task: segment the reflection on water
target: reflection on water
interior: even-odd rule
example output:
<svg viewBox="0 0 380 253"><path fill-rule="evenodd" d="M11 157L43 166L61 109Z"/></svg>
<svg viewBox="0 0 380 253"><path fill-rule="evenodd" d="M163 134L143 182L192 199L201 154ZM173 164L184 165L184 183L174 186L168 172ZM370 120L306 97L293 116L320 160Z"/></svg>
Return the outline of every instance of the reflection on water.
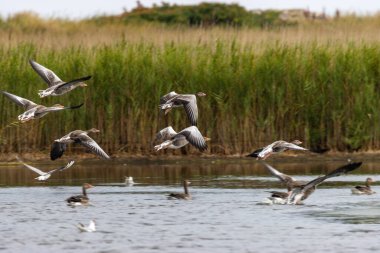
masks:
<svg viewBox="0 0 380 253"><path fill-rule="evenodd" d="M261 164L251 159L236 160L195 159L197 160L163 161L131 160L104 162L99 160L81 161L66 171L54 174L49 182L38 182L34 180L35 174L18 165L0 165L0 184L8 187L0 187L0 251L9 252L202 252L372 252L378 252L378 238L380 234L380 204L378 195L362 196L351 195L350 188L370 175L375 179L379 177L375 162L368 162L355 174L336 178L323 185L301 206L275 205L257 205L268 195L268 191L282 186L270 177ZM312 179L345 163L344 161L293 163L286 161L280 163L270 162L273 166L286 173L304 179ZM97 186L88 191L91 203L88 207L68 207L64 201L68 197L82 192L79 185L84 182L89 182ZM180 182L184 178L192 180L190 191L193 197L192 201L168 200L166 196L169 192L183 192ZM96 221L98 231L94 233L80 233L75 226L79 222L87 224L91 218ZM132 176L137 184L131 187L120 187L119 183L124 182L124 176ZM57 163L33 164L45 170L54 169ZM34 186L30 187L17 187L13 186Z"/></svg>

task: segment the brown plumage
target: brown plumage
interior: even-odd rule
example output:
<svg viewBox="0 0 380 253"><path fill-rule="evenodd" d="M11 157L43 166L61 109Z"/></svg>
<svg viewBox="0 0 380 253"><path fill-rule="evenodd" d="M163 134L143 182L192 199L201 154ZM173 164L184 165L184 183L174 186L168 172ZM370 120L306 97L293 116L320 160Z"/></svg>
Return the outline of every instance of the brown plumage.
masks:
<svg viewBox="0 0 380 253"><path fill-rule="evenodd" d="M168 196L169 198L174 199L180 199L189 200L191 199L191 195L189 193L188 188L188 184L189 186L191 182L187 180L184 180L183 183L184 189L184 193L170 193Z"/></svg>
<svg viewBox="0 0 380 253"><path fill-rule="evenodd" d="M77 205L86 204L89 202L89 198L88 198L86 190L94 187L90 184L86 183L84 183L82 187L82 195L80 195L72 196L67 199L66 198L66 202L71 205Z"/></svg>

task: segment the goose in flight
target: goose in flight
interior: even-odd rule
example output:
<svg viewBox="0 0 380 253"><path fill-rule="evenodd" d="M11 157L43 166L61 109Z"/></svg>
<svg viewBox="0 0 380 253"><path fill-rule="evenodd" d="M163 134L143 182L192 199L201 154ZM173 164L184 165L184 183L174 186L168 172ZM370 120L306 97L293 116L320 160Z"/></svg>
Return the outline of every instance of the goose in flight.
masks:
<svg viewBox="0 0 380 253"><path fill-rule="evenodd" d="M291 142L290 143L282 140L278 140L280 141L276 141L265 147L258 149L254 151L250 154L247 156L257 158L257 160L264 160L272 154L274 153L278 153L283 152L289 150L296 150L307 151L308 149L298 146L299 145L303 143L299 140L295 140Z"/></svg>
<svg viewBox="0 0 380 253"><path fill-rule="evenodd" d="M354 170L360 167L362 163L363 162L358 162L356 163L349 163L345 165L340 167L324 176L319 177L305 184L299 186L295 186L292 191L289 197L288 198L288 204L302 204L302 201L308 198L315 190L317 186L327 179L332 177L336 177Z"/></svg>
<svg viewBox="0 0 380 253"><path fill-rule="evenodd" d="M171 111L172 108L177 107L184 107L185 111L190 122L192 126L196 126L198 117L197 96L200 97L206 96L206 94L202 92L198 92L195 94L177 94L177 93L173 91L161 97L160 102L160 109L165 111L165 115L166 114Z"/></svg>
<svg viewBox="0 0 380 253"><path fill-rule="evenodd" d="M94 232L96 231L96 227L95 222L94 220L90 220L89 224L90 225L86 226L81 223L78 224L77 227L80 231L81 232Z"/></svg>
<svg viewBox="0 0 380 253"><path fill-rule="evenodd" d="M170 126L162 130L155 137L163 141L162 143L154 147L155 151L159 151L159 150L168 148L173 149L177 149L182 147L190 143L201 151L206 151L207 147L206 141L210 141L210 138L201 136L202 135L196 126L193 126L186 128L181 131L177 134Z"/></svg>
<svg viewBox="0 0 380 253"><path fill-rule="evenodd" d="M69 205L75 206L77 205L88 204L89 200L86 190L94 187L91 184L85 183L82 185L82 195L78 195L69 197L66 201L68 204Z"/></svg>
<svg viewBox="0 0 380 253"><path fill-rule="evenodd" d="M23 107L26 111L18 116L18 120L22 122L23 123L28 121L32 119L35 119L40 118L51 112L59 111L67 109L75 109L80 108L83 104L83 103L79 105L75 106L66 107L62 105L57 104L50 107L42 106L44 105L39 105L29 100L4 91L1 92L12 101L18 105Z"/></svg>
<svg viewBox="0 0 380 253"><path fill-rule="evenodd" d="M110 158L103 150L92 138L87 135L90 133L94 133L101 132L97 129L93 128L91 129L86 131L80 130L75 130L71 132L59 139L55 140L53 144L51 149L50 156L51 160L56 160L56 159L61 157L66 149L66 145L69 143L78 143L86 147L92 151L94 153L100 157L106 159L110 159Z"/></svg>
<svg viewBox="0 0 380 253"><path fill-rule="evenodd" d="M88 76L66 82L63 81L52 71L32 60L29 60L30 65L43 80L47 83L49 87L47 89L38 91L38 95L42 98L48 96L57 96L62 95L78 87L86 87L87 85L83 81L89 80L92 76Z"/></svg>
<svg viewBox="0 0 380 253"><path fill-rule="evenodd" d="M190 181L186 180L184 180L183 183L184 189L184 193L170 193L168 196L169 199L180 199L189 200L191 199L191 195L189 194L188 187L191 183Z"/></svg>
<svg viewBox="0 0 380 253"><path fill-rule="evenodd" d="M21 163L27 168L35 172L41 176L34 178L40 181L44 181L48 179L54 172L60 171L60 172L69 168L74 164L74 161L70 161L67 165L47 172L44 172L39 169L29 165L25 163L17 156L16 155L16 159Z"/></svg>
<svg viewBox="0 0 380 253"><path fill-rule="evenodd" d="M376 182L371 178L367 178L365 182L365 186L356 186L351 190L352 192L352 194L361 195L370 195L376 193L371 188L370 184L374 182Z"/></svg>

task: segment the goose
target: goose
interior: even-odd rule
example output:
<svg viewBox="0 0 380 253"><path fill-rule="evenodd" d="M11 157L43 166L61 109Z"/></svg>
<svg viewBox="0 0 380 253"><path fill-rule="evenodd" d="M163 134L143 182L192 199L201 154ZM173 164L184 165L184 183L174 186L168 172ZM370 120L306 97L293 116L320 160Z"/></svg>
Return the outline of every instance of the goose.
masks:
<svg viewBox="0 0 380 253"><path fill-rule="evenodd" d="M86 226L81 223L78 224L77 227L80 231L81 232L94 232L96 231L96 227L95 222L94 220L90 220L89 224L90 225Z"/></svg>
<svg viewBox="0 0 380 253"><path fill-rule="evenodd" d="M182 130L178 133L173 132L169 134L162 133L165 129L161 130L156 136L162 136L160 139L164 141L160 144L153 147L157 151L168 148L173 149L177 149L182 147L190 143L201 151L206 151L207 147L206 141L210 141L210 138L201 136L202 135L196 126L192 126Z"/></svg>
<svg viewBox="0 0 380 253"><path fill-rule="evenodd" d="M80 195L72 196L66 199L66 201L69 205L73 205L73 206L77 205L88 204L89 200L88 196L87 198L87 194L86 190L93 187L91 184L85 183L82 186L82 195Z"/></svg>
<svg viewBox="0 0 380 253"><path fill-rule="evenodd" d="M136 183L133 181L133 177L129 176L125 176L125 185L130 186L132 186Z"/></svg>
<svg viewBox="0 0 380 253"><path fill-rule="evenodd" d="M361 195L365 195L363 194L370 195L376 193L371 188L370 184L374 182L376 182L371 178L367 178L365 182L365 186L356 186L351 190L352 192L352 194Z"/></svg>
<svg viewBox="0 0 380 253"><path fill-rule="evenodd" d="M302 201L308 198L315 190L317 186L327 179L332 177L336 177L354 170L360 167L362 163L363 162L358 162L356 163L349 163L345 165L340 167L329 173L324 176L319 177L305 184L299 186L295 186L292 191L288 199L288 204L302 204Z"/></svg>
<svg viewBox="0 0 380 253"><path fill-rule="evenodd" d="M264 162L262 162L262 163L265 167L272 175L276 177L283 183L284 183L287 188L287 192L270 191L271 195L272 196L268 197L266 202L269 202L268 201L272 204L286 204L287 200L291 193L293 188L308 183L303 181L297 180L294 178L290 176L280 172L268 164Z"/></svg>
<svg viewBox="0 0 380 253"><path fill-rule="evenodd" d="M69 143L78 143L88 148L94 153L100 157L106 159L110 159L110 158L103 150L92 138L87 135L90 133L94 133L101 132L97 129L93 128L91 129L86 131L80 130L75 130L71 132L59 139L56 139L53 144L51 149L50 156L51 160L55 160L61 157L66 149L66 144Z"/></svg>
<svg viewBox="0 0 380 253"><path fill-rule="evenodd" d="M272 154L274 153L278 153L289 150L296 150L307 151L308 149L298 146L299 145L303 143L299 140L295 140L291 142L290 143L282 140L281 140L273 142L269 145L262 148L256 150L247 156L250 157L254 157L258 159L256 160L264 160Z"/></svg>
<svg viewBox="0 0 380 253"><path fill-rule="evenodd" d="M88 76L66 82L62 81L54 72L32 60L29 60L30 65L41 78L47 83L49 87L47 89L38 91L38 94L41 98L49 96L57 96L62 95L78 87L85 87L88 85L82 81L88 81L92 76Z"/></svg>
<svg viewBox="0 0 380 253"><path fill-rule="evenodd" d="M39 105L29 100L4 91L1 92L12 101L18 105L23 107L26 111L18 116L18 120L22 122L23 123L33 119L41 118L50 112L58 111L68 109L75 109L80 108L83 104L83 103L79 105L75 106L66 107L62 105L58 104L48 107L41 105Z"/></svg>
<svg viewBox="0 0 380 253"><path fill-rule="evenodd" d="M184 193L170 193L168 196L169 199L180 199L189 200L191 199L191 195L189 194L188 187L191 183L190 181L186 180L184 180L183 183L184 189Z"/></svg>
<svg viewBox="0 0 380 253"><path fill-rule="evenodd" d="M44 181L50 178L50 177L54 172L61 171L65 170L71 167L74 163L74 161L70 161L67 165L47 172L44 172L39 169L29 165L25 163L17 156L16 155L16 159L21 163L27 168L35 172L41 176L34 178L40 181Z"/></svg>
<svg viewBox="0 0 380 253"><path fill-rule="evenodd" d="M195 94L177 94L177 93L173 91L165 95L160 98L160 106L159 106L161 110L164 110L165 114L165 115L169 112L170 112L172 108L176 107L180 107L183 106L187 115L188 118L192 126L196 126L197 124L198 115L197 100L196 96L201 97L206 96L206 94L202 92L198 92Z"/></svg>

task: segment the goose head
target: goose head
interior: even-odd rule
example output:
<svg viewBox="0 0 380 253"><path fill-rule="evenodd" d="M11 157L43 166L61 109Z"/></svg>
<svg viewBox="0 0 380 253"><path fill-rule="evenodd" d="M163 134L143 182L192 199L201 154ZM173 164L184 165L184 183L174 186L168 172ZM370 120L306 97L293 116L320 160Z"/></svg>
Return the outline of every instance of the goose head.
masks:
<svg viewBox="0 0 380 253"><path fill-rule="evenodd" d="M207 137L203 137L205 141L211 141L211 138Z"/></svg>
<svg viewBox="0 0 380 253"><path fill-rule="evenodd" d="M200 92L198 92L197 91L196 96L201 97L206 96L206 93Z"/></svg>
<svg viewBox="0 0 380 253"><path fill-rule="evenodd" d="M78 85L78 86L83 87L87 87L88 85L86 83L82 82L81 81Z"/></svg>
<svg viewBox="0 0 380 253"><path fill-rule="evenodd" d="M86 131L89 133L97 133L101 131L95 128L92 128Z"/></svg>
<svg viewBox="0 0 380 253"><path fill-rule="evenodd" d="M296 144L294 145L298 145L302 144L302 142L298 140L294 140L290 143Z"/></svg>
<svg viewBox="0 0 380 253"><path fill-rule="evenodd" d="M368 185L374 182L375 182L372 178L368 178L367 177L366 182Z"/></svg>
<svg viewBox="0 0 380 253"><path fill-rule="evenodd" d="M92 185L88 183L84 183L83 186L83 188L87 189L95 187L93 186Z"/></svg>

